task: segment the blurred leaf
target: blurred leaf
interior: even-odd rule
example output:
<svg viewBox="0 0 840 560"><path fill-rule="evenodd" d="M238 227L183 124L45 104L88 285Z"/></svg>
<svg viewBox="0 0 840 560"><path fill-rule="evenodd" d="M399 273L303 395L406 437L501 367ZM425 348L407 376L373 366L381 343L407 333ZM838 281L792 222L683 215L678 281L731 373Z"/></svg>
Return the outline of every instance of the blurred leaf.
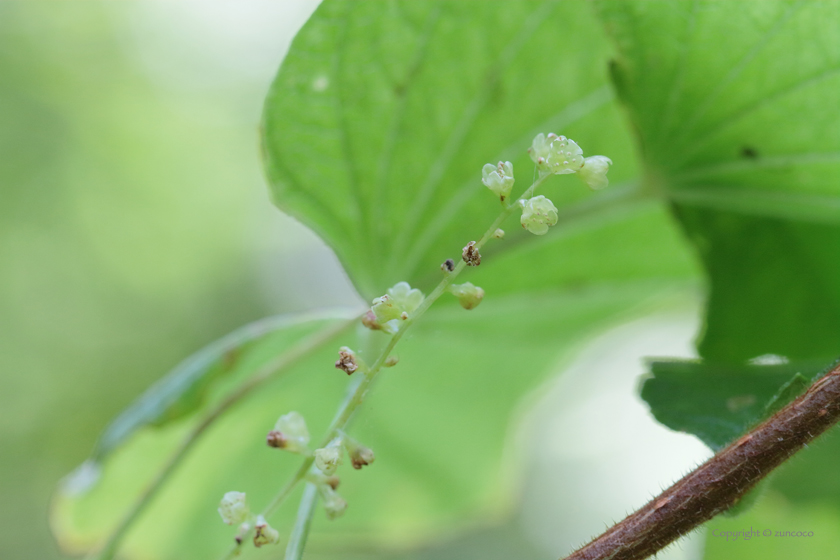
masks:
<svg viewBox="0 0 840 560"><path fill-rule="evenodd" d="M695 435L713 450L718 451L741 435L753 425L767 418L801 394L814 380L826 373L825 363L804 363L792 364L729 366L687 361L655 361L650 364L651 376L642 383L641 396L650 405L652 414L661 423L672 429Z"/></svg>
<svg viewBox="0 0 840 560"><path fill-rule="evenodd" d="M277 350L286 346L290 348L307 336L325 327L317 314L287 314L266 318L241 327L195 353L176 366L172 371L153 385L123 412L105 429L92 454L92 460L100 461L139 429L147 425L161 426L195 412L205 403L209 391L217 381L232 371L237 363L250 348L269 334L278 333L272 340ZM336 316L334 312L326 316Z"/></svg>
<svg viewBox="0 0 840 560"><path fill-rule="evenodd" d="M660 3L621 0L597 2L602 18L620 53L612 67L615 86L638 132L650 186L671 200L676 214L706 267L711 282L706 329L698 348L706 360L741 363L754 356L772 353L795 359L829 358L840 353L840 184L840 113L832 110L840 82L840 13L835 2L770 1L747 3L673 1Z"/></svg>

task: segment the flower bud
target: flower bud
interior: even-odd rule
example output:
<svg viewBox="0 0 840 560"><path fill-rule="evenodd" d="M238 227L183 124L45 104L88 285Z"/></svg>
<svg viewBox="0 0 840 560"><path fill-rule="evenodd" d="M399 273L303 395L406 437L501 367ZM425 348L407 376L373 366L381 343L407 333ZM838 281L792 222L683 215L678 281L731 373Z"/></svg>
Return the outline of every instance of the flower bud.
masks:
<svg viewBox="0 0 840 560"><path fill-rule="evenodd" d="M612 162L607 156L597 155L585 158L583 167L578 172L580 177L591 189L600 189L608 186L609 182L606 175Z"/></svg>
<svg viewBox="0 0 840 560"><path fill-rule="evenodd" d="M382 330L394 334L399 328L399 322L407 320L423 301L424 296L420 290L412 289L407 282L400 282L387 290L387 294L373 300L371 310L375 317L376 322Z"/></svg>
<svg viewBox="0 0 840 560"><path fill-rule="evenodd" d="M325 447L315 450L315 461L316 467L328 476L332 475L343 462L343 448L339 440L334 440Z"/></svg>
<svg viewBox="0 0 840 560"><path fill-rule="evenodd" d="M269 446L284 449L296 453L307 453L307 447L310 440L309 433L304 418L298 413L294 411L280 417L277 421L274 428L267 436L267 442Z"/></svg>
<svg viewBox="0 0 840 560"><path fill-rule="evenodd" d="M395 366L399 361L399 357L395 355L392 355L385 359L384 366L389 368Z"/></svg>
<svg viewBox="0 0 840 560"><path fill-rule="evenodd" d="M258 548L267 544L275 544L279 542L279 532L268 524L262 515L258 515L255 522L254 546Z"/></svg>
<svg viewBox="0 0 840 560"><path fill-rule="evenodd" d="M326 514L329 520L333 520L341 516L347 508L347 503L333 488L328 485L320 485L318 489L323 501Z"/></svg>
<svg viewBox="0 0 840 560"><path fill-rule="evenodd" d="M458 298L461 305L464 309L470 310L478 306L481 302L484 296L484 291L482 288L475 286L469 282L462 284L454 284L449 287L449 291Z"/></svg>
<svg viewBox="0 0 840 560"><path fill-rule="evenodd" d="M528 150L529 155L533 162L537 164L537 166L541 173L551 173L550 165L548 164L548 160L550 153L550 142L543 133L539 133L534 139L531 146Z"/></svg>
<svg viewBox="0 0 840 560"><path fill-rule="evenodd" d="M544 235L548 230L549 226L556 225L558 218L557 209L550 200L540 195L523 202L521 221L522 226L535 235Z"/></svg>
<svg viewBox="0 0 840 560"><path fill-rule="evenodd" d="M339 349L339 360L335 362L335 367L344 371L349 375L355 372L358 368L355 355L351 349L345 346L344 346Z"/></svg>
<svg viewBox="0 0 840 560"><path fill-rule="evenodd" d="M486 186L493 192L503 201L509 196L514 182L512 162L500 162L496 165L488 163L484 165L482 169L482 183Z"/></svg>
<svg viewBox="0 0 840 560"><path fill-rule="evenodd" d="M503 229L497 228L492 235L493 239L501 239L504 237L505 233Z"/></svg>
<svg viewBox="0 0 840 560"><path fill-rule="evenodd" d="M451 259L446 259L442 264L441 266L441 270L445 273L443 274L448 274L454 270L455 266L454 260L450 258Z"/></svg>
<svg viewBox="0 0 840 560"><path fill-rule="evenodd" d="M232 525L240 524L246 521L250 515L250 511L246 501L246 494L241 492L232 491L226 493L223 497L217 510L225 524Z"/></svg>
<svg viewBox="0 0 840 560"><path fill-rule="evenodd" d="M476 243L475 241L471 241L463 248L462 253L462 259L466 262L467 266L479 266L481 262L481 256L478 249L475 247Z"/></svg>

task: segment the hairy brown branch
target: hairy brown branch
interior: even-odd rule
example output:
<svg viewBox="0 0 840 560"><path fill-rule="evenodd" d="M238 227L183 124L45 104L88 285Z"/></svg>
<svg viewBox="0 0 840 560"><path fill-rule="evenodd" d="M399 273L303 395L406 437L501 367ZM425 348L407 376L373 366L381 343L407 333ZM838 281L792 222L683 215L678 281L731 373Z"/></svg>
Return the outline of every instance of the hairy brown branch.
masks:
<svg viewBox="0 0 840 560"><path fill-rule="evenodd" d="M650 556L706 521L731 507L763 478L787 459L840 420L840 364L809 387L807 392L721 451L635 512L580 549L568 556L565 560L640 560Z"/></svg>

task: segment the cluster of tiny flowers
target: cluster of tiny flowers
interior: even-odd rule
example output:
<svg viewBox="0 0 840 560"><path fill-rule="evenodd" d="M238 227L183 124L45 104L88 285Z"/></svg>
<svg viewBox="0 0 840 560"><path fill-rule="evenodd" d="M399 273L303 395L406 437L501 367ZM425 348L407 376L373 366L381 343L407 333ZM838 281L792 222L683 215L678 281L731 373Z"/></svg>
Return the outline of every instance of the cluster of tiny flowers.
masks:
<svg viewBox="0 0 840 560"><path fill-rule="evenodd" d="M279 532L270 526L262 515L253 516L247 504L245 493L232 491L224 495L217 510L221 517L223 522L229 525L238 525L239 529L235 538L237 543L241 543L248 531L250 531L252 524L255 529L253 541L255 547L260 547L267 544L275 544L279 542Z"/></svg>
<svg viewBox="0 0 840 560"><path fill-rule="evenodd" d="M414 289L406 282L400 282L388 289L386 294L373 300L370 310L363 318L363 325L374 330L382 330L390 334L394 334L399 330L401 322L407 320L423 301L424 295L420 290Z"/></svg>
<svg viewBox="0 0 840 560"><path fill-rule="evenodd" d="M344 453L348 455L353 468L359 469L374 462L375 456L371 449L363 445L345 433L341 432L325 446L312 452L308 449L309 433L304 419L298 412L291 412L280 417L267 438L269 447L277 447L295 453L314 457L314 464L306 479L317 486L323 501L327 517L333 519L339 517L347 507L347 503L336 491L340 480L334 475L344 461ZM276 441L282 441L284 445L275 445ZM226 510L232 510L234 506L226 506ZM350 352L349 349L342 348L342 352ZM244 504L244 493L242 499Z"/></svg>
<svg viewBox="0 0 840 560"><path fill-rule="evenodd" d="M608 186L606 175L612 161L605 156L600 155L583 158L583 151L577 143L571 139L551 133L547 135L540 133L534 139L528 151L532 160L536 165L541 175L578 173L579 177L591 188L598 189Z"/></svg>

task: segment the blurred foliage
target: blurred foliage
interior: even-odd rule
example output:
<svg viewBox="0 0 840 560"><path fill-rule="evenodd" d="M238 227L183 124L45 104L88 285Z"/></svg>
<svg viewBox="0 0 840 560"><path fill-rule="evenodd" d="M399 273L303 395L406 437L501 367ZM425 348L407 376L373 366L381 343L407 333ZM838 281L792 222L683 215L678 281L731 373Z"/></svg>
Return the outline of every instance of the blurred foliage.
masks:
<svg viewBox="0 0 840 560"><path fill-rule="evenodd" d="M0 2L0 287L0 509L0 558L49 560L59 555L47 528L47 506L56 481L88 456L103 425L154 380L196 348L246 322L283 309L268 304L257 261L265 246L255 234L264 234L267 220L253 209L264 202L254 129L257 111L249 121L230 109L252 98L259 105L262 84L240 84L226 105L198 90L183 104L142 67L132 46L128 19L137 5L112 6L90 2L59 3Z"/></svg>
<svg viewBox="0 0 840 560"><path fill-rule="evenodd" d="M578 140L587 154L606 153L615 161L610 190L592 194L573 178L554 178L544 189L566 219L544 239L525 235L514 225L503 243L488 246L485 262L469 279L487 290L487 301L467 315L450 299L434 309L400 346L401 364L384 376L353 432L377 450L376 469L350 475L341 487L352 506L340 523L313 525L313 549L415 545L479 523L499 523L513 509L513 470L504 460L504 433L520 396L538 385L581 340L651 300L695 284L705 271L710 293L699 351L715 371L738 377L748 359L767 353L818 361L836 357L840 320L838 221L838 117L830 108L837 85L837 2L655 2L617 1L583 2L325 2L298 35L267 98L263 132L267 177L276 203L327 239L365 299L399 279L428 289L440 263L476 235L498 210L478 180L482 163L510 158L524 189L530 167L524 151L534 133L554 129ZM208 119L171 112L165 140L146 116L167 109L140 75L124 64L97 7L54 44L29 31L39 12L13 4L5 18L2 89L16 132L0 131L9 155L9 217L3 216L3 251L15 265L8 279L4 339L29 375L4 378L17 391L79 391L74 407L97 414L80 429L102 424L101 411L113 413L154 374L139 374L193 345L262 312L236 231L247 215L243 201L223 185L240 183L252 143L222 144ZM225 490L244 489L258 507L295 463L265 448L261 436L281 411L303 411L316 434L325 426L347 382L328 366L337 340L314 353L215 425L127 538L125 550L133 557L169 558L214 555L230 537L215 517L214 505ZM133 436L108 459L101 484L84 497L59 496L54 514L59 539L72 548L89 546L106 536L138 491L197 418L191 415ZM711 528L748 520L782 526L798 515L823 528L836 519L840 495L815 488L810 472L829 473L838 443L829 436L773 479L773 492L744 518L713 521ZM730 404L743 388L742 379L717 391L682 391L688 402L671 410L673 426L698 413L742 426L758 418L792 371L787 370L733 421ZM8 422L28 428L12 444L28 455L61 438L52 428L71 411L44 414L44 403L10 402ZM246 379L260 360L288 346L287 331L268 336L230 378ZM103 393L89 390L112 374L115 363L125 384L109 392L106 406L92 405ZM74 360L74 351L109 342L96 365ZM710 537L707 558L723 558L733 550ZM686 386L703 387L705 368L694 368ZM811 557L826 557L826 539L807 547ZM287 528L294 508L287 506L274 523ZM234 388L224 383L212 391L210 403ZM513 528L508 536L495 552L521 540ZM96 51L95 64L79 64L88 48ZM84 457L78 437L72 440L73 459ZM64 384L41 372L61 368ZM66 23L79 15L67 12L49 21ZM73 332L54 345L49 332Z"/></svg>

